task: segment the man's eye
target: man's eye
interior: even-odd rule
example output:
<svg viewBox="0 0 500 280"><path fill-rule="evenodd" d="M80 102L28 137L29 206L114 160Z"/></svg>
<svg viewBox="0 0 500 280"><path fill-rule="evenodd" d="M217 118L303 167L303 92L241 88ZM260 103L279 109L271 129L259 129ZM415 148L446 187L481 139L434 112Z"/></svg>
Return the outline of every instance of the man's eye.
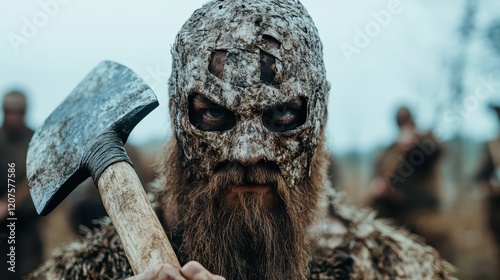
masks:
<svg viewBox="0 0 500 280"><path fill-rule="evenodd" d="M223 111L218 109L208 109L205 111L205 115L211 118L218 119L220 119L224 117L225 115Z"/></svg>
<svg viewBox="0 0 500 280"><path fill-rule="evenodd" d="M283 118L291 116L296 112L293 111L289 108L285 106L277 106L275 110L274 115L279 118Z"/></svg>
<svg viewBox="0 0 500 280"><path fill-rule="evenodd" d="M276 132L284 132L296 129L297 128L305 123L307 115L307 111L306 100L303 98L298 101L280 105L278 105L263 112L263 123L265 127L271 131Z"/></svg>
<svg viewBox="0 0 500 280"><path fill-rule="evenodd" d="M229 130L235 126L236 122L236 116L230 111L202 97L194 95L190 97L189 106L189 119L192 124L197 128L201 130L208 131L224 131Z"/></svg>

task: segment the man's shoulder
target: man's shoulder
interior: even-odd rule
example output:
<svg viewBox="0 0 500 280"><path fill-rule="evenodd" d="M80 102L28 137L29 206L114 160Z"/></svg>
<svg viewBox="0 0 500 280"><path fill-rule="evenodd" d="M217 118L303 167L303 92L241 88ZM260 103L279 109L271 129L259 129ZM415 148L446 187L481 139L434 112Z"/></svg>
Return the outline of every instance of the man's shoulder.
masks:
<svg viewBox="0 0 500 280"><path fill-rule="evenodd" d="M498 152L496 151L500 150L500 138L498 138L487 142L486 145L488 147L489 151L493 153L494 152Z"/></svg>
<svg viewBox="0 0 500 280"><path fill-rule="evenodd" d="M494 167L495 166L500 167L500 138L497 138L486 143L487 150L491 159L492 159Z"/></svg>
<svg viewBox="0 0 500 280"><path fill-rule="evenodd" d="M49 259L33 272L30 275L27 279L119 279L133 275L131 267L127 259L120 241L115 229L108 218L100 221L99 228L91 233L89 230L81 240L71 243L61 248Z"/></svg>
<svg viewBox="0 0 500 280"><path fill-rule="evenodd" d="M402 229L398 229L381 220L375 218L374 212L347 204L342 199L332 198L327 206L326 216L318 229L316 248L313 260L311 265L312 279L453 279L454 268L440 257L436 250L429 246L425 245L419 237L410 234Z"/></svg>

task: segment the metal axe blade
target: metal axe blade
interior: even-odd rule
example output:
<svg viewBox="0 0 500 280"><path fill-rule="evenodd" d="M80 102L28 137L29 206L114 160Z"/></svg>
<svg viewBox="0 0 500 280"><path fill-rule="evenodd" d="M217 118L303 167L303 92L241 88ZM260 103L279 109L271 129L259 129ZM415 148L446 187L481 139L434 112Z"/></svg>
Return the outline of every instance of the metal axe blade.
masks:
<svg viewBox="0 0 500 280"><path fill-rule="evenodd" d="M32 198L37 211L40 215L46 215L51 211L71 192L82 182L89 177L89 172L82 168L81 160L85 153L104 132L114 131L125 143L133 127L158 105L156 97L152 90L145 84L143 80L127 67L111 61L104 61L94 68L60 105L55 110L36 131L30 143L27 155L27 174Z"/></svg>

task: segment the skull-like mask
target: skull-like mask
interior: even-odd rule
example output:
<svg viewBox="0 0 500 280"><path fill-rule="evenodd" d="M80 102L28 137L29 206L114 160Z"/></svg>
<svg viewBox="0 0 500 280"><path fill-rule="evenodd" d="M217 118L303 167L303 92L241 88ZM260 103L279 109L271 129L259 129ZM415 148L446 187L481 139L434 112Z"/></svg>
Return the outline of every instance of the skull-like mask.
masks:
<svg viewBox="0 0 500 280"><path fill-rule="evenodd" d="M234 0L220 0L209 2L194 13L181 29L172 50L173 66L169 91L172 104L171 112L176 136L184 152L182 165L195 180L208 180L218 165L228 162L236 162L244 166L264 162L276 165L290 187L299 184L309 173L326 118L326 103L328 88L322 56L322 46L316 27L305 9L297 0L270 0L256 1Z"/></svg>

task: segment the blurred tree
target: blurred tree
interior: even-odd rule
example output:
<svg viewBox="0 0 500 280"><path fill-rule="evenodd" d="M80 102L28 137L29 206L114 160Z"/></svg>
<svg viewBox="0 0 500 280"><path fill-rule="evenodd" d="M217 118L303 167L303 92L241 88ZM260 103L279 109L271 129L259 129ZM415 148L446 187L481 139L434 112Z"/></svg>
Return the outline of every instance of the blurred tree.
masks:
<svg viewBox="0 0 500 280"><path fill-rule="evenodd" d="M490 25L487 31L487 37L489 40L489 42L493 48L498 54L500 57L500 19L498 19Z"/></svg>
<svg viewBox="0 0 500 280"><path fill-rule="evenodd" d="M466 0L465 7L458 29L458 44L457 51L450 65L450 78L451 104L462 104L465 97L467 66L469 55L469 50L473 37L472 35L476 28L476 20L480 1L478 0ZM461 134L461 126L458 126L454 133L455 137L454 145L452 145L453 153L456 157L454 161L454 168L455 172L454 176L456 185L460 187L463 185L460 183L465 181L463 170L463 138Z"/></svg>

